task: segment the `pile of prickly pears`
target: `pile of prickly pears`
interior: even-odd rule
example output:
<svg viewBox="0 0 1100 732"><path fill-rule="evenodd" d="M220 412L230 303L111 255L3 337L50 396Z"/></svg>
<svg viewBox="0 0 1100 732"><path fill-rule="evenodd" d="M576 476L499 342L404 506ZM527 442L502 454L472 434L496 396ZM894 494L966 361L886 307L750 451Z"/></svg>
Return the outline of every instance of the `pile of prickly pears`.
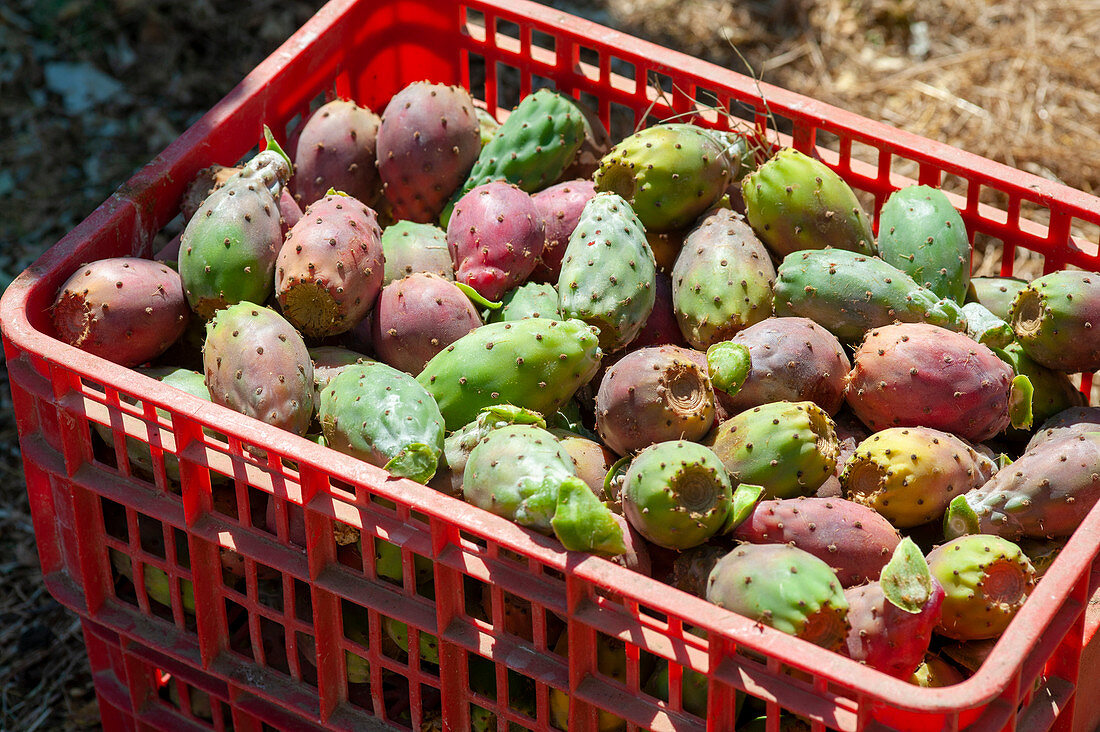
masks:
<svg viewBox="0 0 1100 732"><path fill-rule="evenodd" d="M1069 375L1100 369L1100 273L1056 271L1034 280L970 277L971 236L944 192L922 185L897 190L880 208L877 231L855 192L830 167L800 151L770 147L759 132L718 131L679 121L642 129L612 145L599 119L573 99L545 89L529 95L499 124L461 88L420 81L398 92L379 115L347 99L326 103L308 118L283 151L268 132L266 149L237 168L214 166L199 173L184 198L185 229L159 262L123 257L85 264L61 287L51 313L58 338L126 366L156 365L158 379L182 369L205 385L205 398L457 497L578 550L597 553L731 610L918 684L943 685L962 679L1011 621L1060 547L1100 496L1100 407L1090 406ZM134 466L150 465L149 448L136 441L126 446ZM668 669L657 668L647 690L668 696ZM290 540L305 544L301 512L288 516Z"/></svg>

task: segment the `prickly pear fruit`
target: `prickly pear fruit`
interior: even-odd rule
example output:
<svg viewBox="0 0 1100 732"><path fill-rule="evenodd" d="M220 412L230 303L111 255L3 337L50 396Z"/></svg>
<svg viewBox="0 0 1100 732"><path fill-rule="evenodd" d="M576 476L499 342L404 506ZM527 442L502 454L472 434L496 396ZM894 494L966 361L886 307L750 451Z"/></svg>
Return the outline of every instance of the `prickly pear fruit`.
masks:
<svg viewBox="0 0 1100 732"><path fill-rule="evenodd" d="M514 424L531 424L545 429L546 423L542 416L536 412L504 404L483 408L475 420L453 432L445 438L443 458L435 476L430 483L431 487L456 497L462 495L462 483L464 471L470 452L491 430Z"/></svg>
<svg viewBox="0 0 1100 732"><path fill-rule="evenodd" d="M148 598L166 607L172 608L171 593L171 586L173 581L164 570L149 564L143 564L143 585ZM113 548L109 548L109 555L115 571L135 584L132 560L129 556ZM194 615L196 609L193 583L186 579L179 579L179 584L181 607L186 614Z"/></svg>
<svg viewBox="0 0 1100 732"><path fill-rule="evenodd" d="M417 379L436 400L450 430L457 429L473 420L483 407L505 403L523 407L545 414L552 414L592 377L598 367L601 356L596 336L585 323L575 320L557 321L538 318L484 325L461 337L429 361Z"/></svg>
<svg viewBox="0 0 1100 732"><path fill-rule="evenodd" d="M452 200L457 200L476 187L491 181L505 181L531 193L547 187L559 179L563 171L572 160L584 139L584 116L572 99L548 89L541 89L522 99L488 143L484 145L465 182L456 192ZM441 224L447 229L451 213L445 208L441 215Z"/></svg>
<svg viewBox="0 0 1100 732"><path fill-rule="evenodd" d="M831 650L838 650L844 642L849 630L847 618L848 604L836 575L824 561L800 549L787 545L760 545L744 544L731 551L716 563L708 579L706 598L710 602L786 633L793 635Z"/></svg>
<svg viewBox="0 0 1100 732"><path fill-rule="evenodd" d="M604 503L608 501L604 486L605 476L619 457L600 443L569 431L552 427L549 431L557 437L561 445L571 457L577 474L589 487L597 498Z"/></svg>
<svg viewBox="0 0 1100 732"><path fill-rule="evenodd" d="M730 552L730 545L713 540L688 550L678 553L674 560L669 574L664 580L666 584L701 598L705 598L708 578L717 561Z"/></svg>
<svg viewBox="0 0 1100 732"><path fill-rule="evenodd" d="M1042 444L1052 441L1089 432L1100 432L1100 407L1079 406L1067 409L1059 412L1045 421L1026 446L1025 452L1030 452Z"/></svg>
<svg viewBox="0 0 1100 732"><path fill-rule="evenodd" d="M963 682L966 678L953 666L934 654L928 653L923 661L910 678L910 683L925 688L941 688Z"/></svg>
<svg viewBox="0 0 1100 732"><path fill-rule="evenodd" d="M491 312L487 322L501 322L521 320L527 318L560 319L559 300L557 291L552 284L529 282L507 292L501 299L502 307Z"/></svg>
<svg viewBox="0 0 1100 732"><path fill-rule="evenodd" d="M500 124L491 113L480 107L476 107L475 110L478 117L481 146L484 147L492 138L499 128Z"/></svg>
<svg viewBox="0 0 1100 732"><path fill-rule="evenodd" d="M384 273L383 286L417 272L427 272L454 281L454 269L447 243L446 233L438 227L430 224L420 224L408 221L399 221L383 229L381 239L384 255Z"/></svg>
<svg viewBox="0 0 1100 732"><path fill-rule="evenodd" d="M314 377L315 397L319 397L321 392L332 378L349 366L355 364L373 360L364 354L345 348L337 346L321 346L307 349L314 366ZM320 402L315 399L315 405Z"/></svg>
<svg viewBox="0 0 1100 732"><path fill-rule="evenodd" d="M952 499L984 484L996 471L995 464L958 437L942 431L923 427L887 428L872 435L858 445L854 454L848 459L841 481L850 500L871 507L899 528L908 528L928 523L942 517Z"/></svg>
<svg viewBox="0 0 1100 732"><path fill-rule="evenodd" d="M730 342L748 347L751 365L748 376L734 395L719 393L718 398L730 412L737 413L752 407L776 401L812 401L831 415L836 414L844 402L845 379L852 366L838 339L824 328L807 318L797 317L767 318L739 332Z"/></svg>
<svg viewBox="0 0 1100 732"><path fill-rule="evenodd" d="M995 348L994 352L1013 368L1015 374L1026 376L1031 383L1034 391L1032 398L1032 415L1035 423L1040 423L1067 409L1084 406L1087 398L1075 385L1068 374L1047 368L1030 358L1019 343L1013 342L1001 348ZM1010 429L1006 433L1007 438L1022 440L1030 435L1026 431Z"/></svg>
<svg viewBox="0 0 1100 732"><path fill-rule="evenodd" d="M953 500L944 522L945 535L950 538L973 533L994 534L1014 541L1022 537L1039 538L1069 537L1100 498L1100 432L1089 432L1048 442L1024 454L1010 465L1000 470L986 483Z"/></svg>
<svg viewBox="0 0 1100 732"><path fill-rule="evenodd" d="M531 196L545 224L545 243L540 259L531 275L532 280L540 282L556 283L559 278L561 266L570 237L580 219L584 206L597 192L595 185L591 180L567 180L535 193Z"/></svg>
<svg viewBox="0 0 1100 732"><path fill-rule="evenodd" d="M858 343L869 330L896 322L927 322L957 331L966 331L966 321L960 307L952 300L941 300L932 292L918 285L911 277L880 259L842 250L797 251L787 256L778 268L774 291L774 309L777 316L803 316L813 320L847 343Z"/></svg>
<svg viewBox="0 0 1100 732"><path fill-rule="evenodd" d="M624 641L600 633L596 638L596 652L597 668L600 674L625 684L627 679L627 655ZM549 696L550 716L553 727L562 730L570 730L570 695L555 688L551 688ZM625 732L627 728L626 720L607 711L599 710L598 715L597 732ZM568 636L564 631L555 645L553 651L560 656L568 656Z"/></svg>
<svg viewBox="0 0 1100 732"><path fill-rule="evenodd" d="M1019 291L1027 287L1028 281L1012 277L972 277L968 288L967 301L980 303L997 317L1006 322L1010 320L1011 305Z"/></svg>
<svg viewBox="0 0 1100 732"><path fill-rule="evenodd" d="M748 518L732 532L732 537L752 544L791 544L823 560L833 569L842 586L846 588L876 579L890 558L901 539L896 529L883 517L871 509L851 501L838 498L799 497L790 499L760 501L756 504Z"/></svg>
<svg viewBox="0 0 1100 732"><path fill-rule="evenodd" d="M687 124L661 124L638 131L614 146L602 160L594 178L599 191L614 193L626 200L637 214L647 230L666 232L686 227L718 200L726 189L730 176L730 162L724 153L724 146L718 135L706 129Z"/></svg>
<svg viewBox="0 0 1100 732"><path fill-rule="evenodd" d="M283 238L277 201L290 174L289 161L267 131L268 149L260 153L222 187L210 194L182 232L178 267L190 307L204 319L209 320L218 309L241 302L264 303L273 291L275 263Z"/></svg>
<svg viewBox="0 0 1100 732"><path fill-rule="evenodd" d="M795 251L830 247L870 255L874 253L874 239L869 218L849 185L825 164L791 148L780 151L743 180L742 189L748 221L764 243L779 257L785 257Z"/></svg>
<svg viewBox="0 0 1100 732"><path fill-rule="evenodd" d="M975 534L954 539L932 550L927 557L930 572L945 590L941 618L936 629L937 634L963 641L998 637L1004 631L1035 585L1035 570L1020 548L1011 541L993 535Z"/></svg>
<svg viewBox="0 0 1100 732"><path fill-rule="evenodd" d="M430 359L456 340L482 325L481 317L467 295L452 282L430 273L415 273L384 287L378 297L372 320L372 340L377 357L391 366L414 375L419 373Z"/></svg>
<svg viewBox="0 0 1100 732"><path fill-rule="evenodd" d="M447 230L447 241L454 265L456 281L465 283L489 300L498 300L504 293L522 283L534 269L545 244L545 229L543 220L529 194L516 186L501 182L492 182L475 187L456 202Z"/></svg>
<svg viewBox="0 0 1100 732"><path fill-rule="evenodd" d="M368 205L373 205L381 192L381 184L376 165L377 138L381 119L370 109L358 106L354 101L336 99L318 108L305 122L298 137L294 159L296 170L292 186L297 202L304 208L325 195L328 190L333 189L344 192Z"/></svg>
<svg viewBox="0 0 1100 732"><path fill-rule="evenodd" d="M222 187L232 177L242 169L238 167L230 167L217 164L206 167L197 173L188 186L181 201L180 209L185 225L198 210L206 198L215 190Z"/></svg>
<svg viewBox="0 0 1100 732"><path fill-rule="evenodd" d="M1010 319L1018 341L1026 354L1039 363L1049 368L1069 373L1088 372L1100 369L1100 337L1096 336L1100 324L1100 273L1071 270L1064 270L1050 273L1033 281L1017 295L1012 305Z"/></svg>
<svg viewBox="0 0 1100 732"><path fill-rule="evenodd" d="M671 232L662 232L646 231L646 237L654 256L658 272L666 275L670 275L681 250L688 230L679 230Z"/></svg>
<svg viewBox="0 0 1100 732"><path fill-rule="evenodd" d="M379 362L368 362L349 367L333 378L321 393L318 415L328 446L388 470L391 474L426 484L434 475L443 449L444 427L442 418L434 401L411 376Z"/></svg>
<svg viewBox="0 0 1100 732"><path fill-rule="evenodd" d="M372 307L382 285L384 267L381 234L374 211L356 199L336 193L329 193L308 206L302 218L290 231L278 254L275 275L275 293L284 316L309 338L343 334L361 320Z"/></svg>
<svg viewBox="0 0 1100 732"><path fill-rule="evenodd" d="M709 441L735 482L763 485L765 498L789 498L812 494L834 470L838 449L835 429L830 416L813 402L776 402L758 406L740 413L722 423Z"/></svg>
<svg viewBox="0 0 1100 732"><path fill-rule="evenodd" d="M672 345L639 349L629 353L606 371L596 397L596 423L599 434L608 447L621 455L637 451L655 443L679 439L695 441L702 439L714 423L714 395L706 372L687 356L686 350Z"/></svg>
<svg viewBox="0 0 1100 732"><path fill-rule="evenodd" d="M212 401L274 426L301 435L306 434L313 413L314 391L313 365L303 339L290 323L273 310L248 302L242 302L219 311L207 325L207 334L203 349L204 373Z"/></svg>
<svg viewBox="0 0 1100 732"><path fill-rule="evenodd" d="M651 313L655 299L655 264L640 221L626 202L614 193L600 193L586 203L578 223L569 239L557 284L563 317L579 319L598 328L601 348L610 353L625 347L639 332Z"/></svg>
<svg viewBox="0 0 1100 732"><path fill-rule="evenodd" d="M685 667L681 667L681 686L680 697L683 710L696 716L706 718L707 714L708 684L707 675ZM661 665L648 680L643 688L645 692L657 698L668 701L670 678L669 666L666 662ZM736 706L739 711L743 695L738 693L736 697Z"/></svg>
<svg viewBox="0 0 1100 732"><path fill-rule="evenodd" d="M658 443L644 450L632 461L625 478L621 495L624 516L648 540L663 547L679 550L688 549L700 545L725 527L732 504L732 490L729 477L722 463L710 449L696 443L679 440Z"/></svg>
<svg viewBox="0 0 1100 732"><path fill-rule="evenodd" d="M685 239L671 274L674 311L685 339L695 348L703 350L716 343L731 338L739 331L769 317L772 312L772 289L775 279L775 271L767 251L742 217L729 209L716 209L702 218Z"/></svg>
<svg viewBox="0 0 1100 732"><path fill-rule="evenodd" d="M864 585L847 589L844 594L849 606L847 618L851 626L844 650L849 657L897 678L908 679L924 661L934 628L939 620L945 593L943 587L932 577L926 561L912 540L906 538L898 547L889 563L883 568L881 578ZM891 584L905 588L905 604L895 604Z"/></svg>
<svg viewBox="0 0 1100 732"><path fill-rule="evenodd" d="M574 100L575 104L581 112L584 126L584 134L582 142L569 166L563 171L559 179L561 181L570 181L578 179L591 180L598 169L601 161L611 149L611 142L610 135L597 114L588 106L582 102Z"/></svg>
<svg viewBox="0 0 1100 732"><path fill-rule="evenodd" d="M654 282L654 304L649 316L634 339L627 345L631 351L644 347L669 345L674 346L687 346L686 341L682 335L672 302L672 287L669 275L657 270Z"/></svg>
<svg viewBox="0 0 1100 732"><path fill-rule="evenodd" d="M914 185L896 191L886 200L880 211L878 244L879 256L885 261L910 275L916 281L942 298L950 299L963 305L969 284L971 247L962 217L941 190L923 185Z"/></svg>
<svg viewBox="0 0 1100 732"><path fill-rule="evenodd" d="M967 323L967 335L976 341L991 348L1003 348L1014 341L1015 335L1010 325L979 303L967 303L962 306L962 311Z"/></svg>
<svg viewBox="0 0 1100 732"><path fill-rule="evenodd" d="M611 554L621 553L625 550L621 529L610 513L575 474L571 459L552 434L534 425L511 425L490 431L471 451L464 470L463 495L468 502L522 525L547 534L553 532L567 549L593 550Z"/></svg>
<svg viewBox="0 0 1100 732"><path fill-rule="evenodd" d="M902 323L878 328L870 332L854 355L852 371L848 375L847 402L861 421L874 431L893 426L924 426L952 433L972 442L980 442L998 434L1012 422L1010 406L1015 388L1013 370L989 349L964 335L925 323Z"/></svg>
<svg viewBox="0 0 1100 732"><path fill-rule="evenodd" d="M410 84L393 96L383 112L377 134L377 165L385 197L392 205L394 218L426 223L436 219L453 193L464 181L481 151L479 124L471 96L465 88L421 81Z"/></svg>
<svg viewBox="0 0 1100 732"><path fill-rule="evenodd" d="M119 257L100 260L82 266L68 278L59 291L50 313L58 337L70 345L127 367L140 365L164 353L186 330L190 316L180 276L166 264L136 257Z"/></svg>

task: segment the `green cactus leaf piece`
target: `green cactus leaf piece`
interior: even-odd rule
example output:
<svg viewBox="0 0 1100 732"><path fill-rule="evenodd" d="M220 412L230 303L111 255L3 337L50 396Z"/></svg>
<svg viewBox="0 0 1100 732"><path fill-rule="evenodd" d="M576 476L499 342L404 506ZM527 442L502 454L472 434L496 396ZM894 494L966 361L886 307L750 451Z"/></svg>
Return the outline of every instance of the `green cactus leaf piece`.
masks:
<svg viewBox="0 0 1100 732"><path fill-rule="evenodd" d="M975 534L979 532L979 518L977 514L967 501L965 495L961 495L954 498L950 503L944 519L944 534L946 539L951 539L970 534Z"/></svg>
<svg viewBox="0 0 1100 732"><path fill-rule="evenodd" d="M399 453L385 464L384 468L395 476L409 478L417 482L426 483L434 474L438 465L439 450L422 443L413 443L408 445Z"/></svg>
<svg viewBox="0 0 1100 732"><path fill-rule="evenodd" d="M278 143L270 129L266 124L263 128L266 150L270 150L280 155L292 171L294 170L293 163L287 154Z"/></svg>
<svg viewBox="0 0 1100 732"><path fill-rule="evenodd" d="M764 493L764 487L760 485L742 483L733 490L732 503L727 523L720 533L728 533L733 531L745 521L751 514Z"/></svg>
<svg viewBox="0 0 1100 732"><path fill-rule="evenodd" d="M1009 400L1009 410L1012 426L1018 429L1028 429L1032 426L1033 416L1032 408L1033 404L1034 388L1029 378L1025 375L1020 374L1013 378Z"/></svg>
<svg viewBox="0 0 1100 732"><path fill-rule="evenodd" d="M619 555L626 551L621 527L615 520L610 510L600 502L587 485L579 478L563 480L558 490L557 505L551 525L555 535L567 550L593 551L609 555Z"/></svg>
<svg viewBox="0 0 1100 732"><path fill-rule="evenodd" d="M999 349L1007 346L1015 339L1015 334L1009 324L989 311L983 304L972 302L962 305L962 313L966 318L968 335L975 340L993 349Z"/></svg>
<svg viewBox="0 0 1100 732"><path fill-rule="evenodd" d="M455 282L456 286L476 305L494 311L499 309L503 306L502 302L489 300L480 294L467 284L460 282Z"/></svg>
<svg viewBox="0 0 1100 732"><path fill-rule="evenodd" d="M886 599L903 611L913 614L920 613L933 591L932 578L924 555L912 540L906 536L896 547L890 560L880 573L880 582Z"/></svg>
<svg viewBox="0 0 1100 732"><path fill-rule="evenodd" d="M709 376L714 387L731 395L735 395L751 371L751 361L750 352L747 346L726 341L712 345L706 352Z"/></svg>

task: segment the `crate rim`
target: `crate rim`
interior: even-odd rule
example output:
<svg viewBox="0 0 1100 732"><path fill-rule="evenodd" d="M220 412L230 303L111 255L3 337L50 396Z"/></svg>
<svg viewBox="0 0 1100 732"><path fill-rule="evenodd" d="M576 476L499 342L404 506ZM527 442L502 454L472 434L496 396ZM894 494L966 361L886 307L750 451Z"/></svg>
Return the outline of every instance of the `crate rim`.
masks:
<svg viewBox="0 0 1100 732"><path fill-rule="evenodd" d="M7 348L80 374L94 374L95 381L124 393L140 392L141 399L191 417L228 436L295 455L300 465L367 484L372 492L385 496L393 488L405 500L430 499L413 509L424 515L489 531L502 546L517 547L565 573L572 572L606 589L661 589L667 604L687 604L697 626L726 635L739 645L764 652L793 667L807 666L856 694L887 697L893 706L904 711L934 713L982 706L996 699L1020 671L1025 656L1040 640L1041 632L1062 608L1051 603L1027 602L976 673L960 684L934 689L917 687L835 653L769 628L602 558L555 548L553 540L407 479L395 479L385 471L256 420L241 420L238 413L179 391L136 372L69 345L32 326L24 306L45 275L73 259L81 243L99 232L142 217L142 193L179 163L183 154L216 133L219 121L230 116L262 90L263 81L355 6L359 0L331 0L178 138L132 176L69 233L42 254L8 286L0 299L0 330ZM529 20L549 24L565 35L596 40L678 69L753 93L763 92L771 105L811 115L823 126L843 126L854 139L876 140L885 150L933 156L941 170L976 173L1026 192L1026 199L1041 202L1056 200L1100 216L1100 198L1062 184L859 115L604 26L528 0L446 0L457 9L461 5L484 12L520 15ZM1093 508L1032 593L1073 602L1070 591L1100 550L1086 545L1088 535L1100 536L1100 510Z"/></svg>

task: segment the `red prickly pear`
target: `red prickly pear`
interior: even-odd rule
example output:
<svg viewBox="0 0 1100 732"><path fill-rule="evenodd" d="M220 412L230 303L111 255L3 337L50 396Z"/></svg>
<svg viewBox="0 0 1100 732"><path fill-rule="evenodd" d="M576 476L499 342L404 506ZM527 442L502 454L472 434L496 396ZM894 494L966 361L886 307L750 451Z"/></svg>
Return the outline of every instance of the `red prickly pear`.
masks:
<svg viewBox="0 0 1100 732"><path fill-rule="evenodd" d="M471 96L463 87L425 82L412 83L397 93L385 108L377 134L378 171L384 186L384 196L393 205L393 218L422 223L434 222L454 192L465 180L481 149L479 124Z"/></svg>
<svg viewBox="0 0 1100 732"><path fill-rule="evenodd" d="M584 128L584 137L572 163L563 171L560 177L560 181L570 181L576 179L586 179L591 180L594 174L598 170L601 159L611 150L611 141L609 133L596 113L586 105L574 100L576 105L582 113Z"/></svg>
<svg viewBox="0 0 1100 732"><path fill-rule="evenodd" d="M851 626L843 651L852 658L898 678L908 679L924 661L933 629L938 622L945 595L943 587L931 575L926 561L912 541L906 538L898 547L891 562L883 569L881 578L868 584L847 589L844 594L848 602L848 620ZM900 599L897 591L902 588Z"/></svg>
<svg viewBox="0 0 1100 732"><path fill-rule="evenodd" d="M825 561L836 573L843 587L847 588L877 578L901 539L896 529L883 517L868 507L840 498L799 497L790 499L760 501L749 516L732 533L733 538L756 544L791 544Z"/></svg>
<svg viewBox="0 0 1100 732"><path fill-rule="evenodd" d="M1079 406L1066 409L1047 419L1036 433L1026 445L1025 452L1029 452L1047 442L1090 432L1100 432L1100 407Z"/></svg>
<svg viewBox="0 0 1100 732"><path fill-rule="evenodd" d="M672 288L670 276L660 271L655 274L654 293L654 303L652 311L636 337L628 345L628 349L635 350L643 347L668 345L686 347L686 342L679 327L672 301Z"/></svg>
<svg viewBox="0 0 1100 732"><path fill-rule="evenodd" d="M570 236L576 227L585 205L596 193L595 184L590 180L568 180L532 194L532 198L544 220L545 228L545 245L541 256L531 276L533 280L541 282L558 283L561 267Z"/></svg>
<svg viewBox="0 0 1100 732"><path fill-rule="evenodd" d="M447 228L447 241L455 267L456 280L468 285L488 300L498 300L504 293L522 283L534 269L545 246L545 228L543 219L530 195L516 186L501 182L492 182L475 187L457 201Z"/></svg>
<svg viewBox="0 0 1100 732"><path fill-rule="evenodd" d="M453 342L483 324L478 311L465 293L453 283L437 275L426 273L415 273L383 287L372 317L372 339L375 352L381 360L394 367L412 374L418 374L429 360Z"/></svg>
<svg viewBox="0 0 1100 732"><path fill-rule="evenodd" d="M324 196L329 189L341 191L370 205L379 197L381 187L376 164L376 147L380 119L375 113L349 100L333 100L320 107L311 115L302 128L296 144L295 160L296 172L292 182L295 196L300 206L305 207Z"/></svg>
<svg viewBox="0 0 1100 732"><path fill-rule="evenodd" d="M190 315L180 276L164 263L139 258L120 257L101 260L82 266L63 284L51 309L52 322L59 338L69 344L127 367L140 365L164 353L185 331Z"/></svg>
<svg viewBox="0 0 1100 732"><path fill-rule="evenodd" d="M380 290L384 270L380 231L374 212L355 198L333 193L308 206L303 217L290 232L281 248L276 262L275 283L276 296L286 318L310 338L345 333L367 314Z"/></svg>

